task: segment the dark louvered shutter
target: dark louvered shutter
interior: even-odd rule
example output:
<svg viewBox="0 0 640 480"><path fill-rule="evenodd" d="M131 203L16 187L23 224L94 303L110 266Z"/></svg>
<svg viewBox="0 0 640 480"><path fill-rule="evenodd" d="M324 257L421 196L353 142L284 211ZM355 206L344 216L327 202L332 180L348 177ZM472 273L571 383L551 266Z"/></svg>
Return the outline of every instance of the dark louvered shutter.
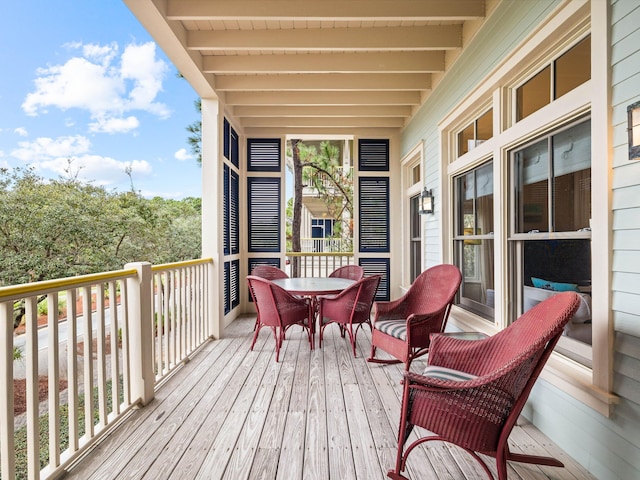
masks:
<svg viewBox="0 0 640 480"><path fill-rule="evenodd" d="M359 171L389 171L389 139L360 139L358 145Z"/></svg>
<svg viewBox="0 0 640 480"><path fill-rule="evenodd" d="M224 279L223 283L224 293L224 315L228 314L231 310L231 288L230 283L231 273L230 275L231 267L231 262L224 262Z"/></svg>
<svg viewBox="0 0 640 480"><path fill-rule="evenodd" d="M230 159L233 165L239 168L239 140L237 132L231 127L229 135L230 147L230 155L231 155Z"/></svg>
<svg viewBox="0 0 640 480"><path fill-rule="evenodd" d="M383 275L377 290L375 300L378 301L390 301L390 289L389 285L390 271L390 260L387 258L361 258L359 261L359 265L363 267L366 276L378 274Z"/></svg>
<svg viewBox="0 0 640 480"><path fill-rule="evenodd" d="M229 121L225 118L223 122L223 154L225 158L230 159L230 133L231 127Z"/></svg>
<svg viewBox="0 0 640 480"><path fill-rule="evenodd" d="M281 140L277 138L275 139L247 139L247 167L249 171L274 172L279 172L281 168Z"/></svg>
<svg viewBox="0 0 640 480"><path fill-rule="evenodd" d="M224 255L230 255L230 211L229 207L230 203L230 169L226 164L223 167L223 245Z"/></svg>
<svg viewBox="0 0 640 480"><path fill-rule="evenodd" d="M240 265L239 260L234 260L230 262L230 296L229 294L230 300L231 309L236 308L240 303Z"/></svg>
<svg viewBox="0 0 640 480"><path fill-rule="evenodd" d="M231 170L230 181L230 191L229 214L228 212L229 220L229 230L230 252L232 255L239 254L240 241L239 232L240 228L239 221L239 174Z"/></svg>
<svg viewBox="0 0 640 480"><path fill-rule="evenodd" d="M281 204L281 182L279 178L247 177L248 195L248 230L249 252L280 252L280 234L281 220L280 216Z"/></svg>
<svg viewBox="0 0 640 480"><path fill-rule="evenodd" d="M372 252L390 252L389 218L389 177L359 177L359 251L363 253Z"/></svg>

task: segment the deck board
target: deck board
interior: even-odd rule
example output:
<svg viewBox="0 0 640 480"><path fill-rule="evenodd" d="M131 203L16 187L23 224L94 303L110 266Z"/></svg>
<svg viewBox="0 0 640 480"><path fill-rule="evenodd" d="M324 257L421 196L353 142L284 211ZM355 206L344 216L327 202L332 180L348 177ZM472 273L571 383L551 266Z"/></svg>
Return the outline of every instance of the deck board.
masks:
<svg viewBox="0 0 640 480"><path fill-rule="evenodd" d="M311 351L305 334L298 328L290 330L280 352L280 362L275 362L275 341L270 331L263 328L253 351L249 351L255 317L246 317L233 322L225 331L225 337L207 344L156 391L156 397L149 405L131 412L128 419L107 436L68 472L67 479L214 479L240 480L307 479L383 479L395 463L403 365L380 365L367 362L371 337L368 329L359 332L355 359L348 338L341 338L338 329L331 326L324 331L323 347ZM509 439L514 451L555 456L565 463L565 469L509 463L509 480L594 480L585 470L526 421L520 421ZM483 471L466 453L456 447L429 441L409 456L406 473L411 479L485 479Z"/></svg>

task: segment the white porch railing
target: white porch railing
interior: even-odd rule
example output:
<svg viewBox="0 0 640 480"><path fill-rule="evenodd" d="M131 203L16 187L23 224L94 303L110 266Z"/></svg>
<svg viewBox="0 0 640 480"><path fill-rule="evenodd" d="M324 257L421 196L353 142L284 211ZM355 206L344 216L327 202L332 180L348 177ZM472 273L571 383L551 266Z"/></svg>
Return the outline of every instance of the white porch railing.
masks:
<svg viewBox="0 0 640 480"><path fill-rule="evenodd" d="M336 253L286 252L287 263L285 271L292 276L297 263L298 270L295 276L306 277L326 277L335 269L342 266L353 264L354 260L354 256L352 252Z"/></svg>
<svg viewBox="0 0 640 480"><path fill-rule="evenodd" d="M34 479L55 477L135 405L147 403L154 397L154 387L184 361L209 338L210 323L208 317L210 271L213 267L211 258L156 266L145 263L128 264L123 270L0 288L0 465L1 479L27 478ZM26 386L26 409L24 414L14 414L14 384ZM24 333L15 335L13 325L14 309L17 305L24 314ZM40 402L38 389L41 382L47 382L47 399ZM39 315L38 303L47 305L46 314ZM22 358L14 361L16 350ZM49 451L42 458L41 450Z"/></svg>

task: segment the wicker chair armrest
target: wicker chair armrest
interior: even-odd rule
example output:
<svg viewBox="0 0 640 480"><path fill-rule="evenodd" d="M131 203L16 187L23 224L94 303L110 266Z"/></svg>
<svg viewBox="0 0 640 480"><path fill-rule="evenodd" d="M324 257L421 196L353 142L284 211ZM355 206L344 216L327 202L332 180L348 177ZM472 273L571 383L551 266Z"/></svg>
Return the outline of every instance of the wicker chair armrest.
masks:
<svg viewBox="0 0 640 480"><path fill-rule="evenodd" d="M376 301L373 308L375 320L385 320L406 318L405 311L403 307L403 296L402 298L390 301Z"/></svg>

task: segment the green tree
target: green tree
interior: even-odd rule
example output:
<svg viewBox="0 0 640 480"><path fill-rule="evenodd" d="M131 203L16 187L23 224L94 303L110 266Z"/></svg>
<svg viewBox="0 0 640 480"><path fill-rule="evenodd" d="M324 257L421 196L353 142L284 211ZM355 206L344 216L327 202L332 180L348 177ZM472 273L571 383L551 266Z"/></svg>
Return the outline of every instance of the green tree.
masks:
<svg viewBox="0 0 640 480"><path fill-rule="evenodd" d="M148 261L152 263L167 263L200 257L201 251L201 199L189 198L180 201L163 199L159 197L149 200L133 191L118 193L78 181L73 175L53 181L46 181L30 169L0 169L0 285L11 285L119 269L126 263L136 261ZM20 321L23 309L19 304L14 317L14 324Z"/></svg>

